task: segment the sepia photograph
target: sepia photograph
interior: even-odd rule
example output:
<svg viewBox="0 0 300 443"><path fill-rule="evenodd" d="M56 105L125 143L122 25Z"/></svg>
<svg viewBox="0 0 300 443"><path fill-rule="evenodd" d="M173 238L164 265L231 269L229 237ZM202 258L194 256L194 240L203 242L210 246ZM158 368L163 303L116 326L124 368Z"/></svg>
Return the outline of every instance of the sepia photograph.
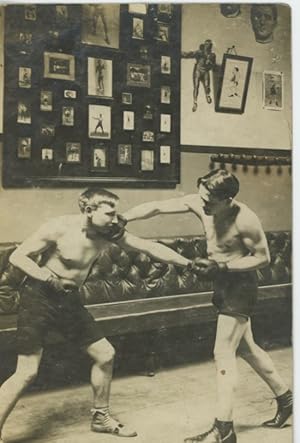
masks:
<svg viewBox="0 0 300 443"><path fill-rule="evenodd" d="M141 163L140 168L141 166L141 171L153 171L154 169L154 151L152 150L141 149Z"/></svg>
<svg viewBox="0 0 300 443"><path fill-rule="evenodd" d="M42 124L41 129L41 134L42 136L53 137L55 134L55 126L52 124Z"/></svg>
<svg viewBox="0 0 300 443"><path fill-rule="evenodd" d="M43 147L41 151L41 156L43 161L47 162L48 161L53 161L54 157L53 148Z"/></svg>
<svg viewBox="0 0 300 443"><path fill-rule="evenodd" d="M36 5L30 4L28 4L24 6L24 16L25 20L34 21L36 21L37 17L37 9Z"/></svg>
<svg viewBox="0 0 300 443"><path fill-rule="evenodd" d="M283 95L284 89L283 90L284 80L284 76L282 72L270 71L263 71L263 105L264 109L273 110L277 110L279 111L283 109L283 103L284 99Z"/></svg>
<svg viewBox="0 0 300 443"><path fill-rule="evenodd" d="M19 100L17 107L17 122L21 124L31 124L31 105L28 100L23 99L25 100Z"/></svg>
<svg viewBox="0 0 300 443"><path fill-rule="evenodd" d="M126 130L134 130L135 120L135 115L133 111L123 111L123 129Z"/></svg>
<svg viewBox="0 0 300 443"><path fill-rule="evenodd" d="M154 38L158 41L162 42L169 43L169 25L161 22L157 22L156 27L156 32Z"/></svg>
<svg viewBox="0 0 300 443"><path fill-rule="evenodd" d="M90 104L88 108L89 115L88 116L88 137L93 138L111 139L111 107L103 105L92 105Z"/></svg>
<svg viewBox="0 0 300 443"><path fill-rule="evenodd" d="M44 52L44 77L47 78L65 80L75 80L75 59L73 55L60 53L56 53Z"/></svg>
<svg viewBox="0 0 300 443"><path fill-rule="evenodd" d="M161 73L164 74L171 74L171 58L170 56L162 55L161 58Z"/></svg>
<svg viewBox="0 0 300 443"><path fill-rule="evenodd" d="M63 106L62 109L62 118L61 122L63 126L74 126L74 107L68 106Z"/></svg>
<svg viewBox="0 0 300 443"><path fill-rule="evenodd" d="M151 66L149 65L140 64L132 63L128 63L127 66L127 85L130 86L141 87L145 87L150 88L151 84Z"/></svg>
<svg viewBox="0 0 300 443"><path fill-rule="evenodd" d="M99 58L88 57L88 96L96 96L104 98L112 98L112 85L113 73L112 60Z"/></svg>
<svg viewBox="0 0 300 443"><path fill-rule="evenodd" d="M119 144L118 146L117 157L117 161L119 165L132 165L132 145L130 144Z"/></svg>
<svg viewBox="0 0 300 443"><path fill-rule="evenodd" d="M40 110L43 111L52 111L53 109L53 96L52 91L50 91L42 90L40 93Z"/></svg>
<svg viewBox="0 0 300 443"><path fill-rule="evenodd" d="M82 31L81 38L83 43L111 48L119 49L119 39L120 5L116 3L114 4L98 4L82 4Z"/></svg>
<svg viewBox="0 0 300 443"><path fill-rule="evenodd" d="M155 140L155 136L153 131L147 130L145 131L143 131L142 136L142 141L145 142L154 142Z"/></svg>
<svg viewBox="0 0 300 443"><path fill-rule="evenodd" d="M123 92L122 93L122 104L124 104L131 105L132 103L132 95L131 93Z"/></svg>
<svg viewBox="0 0 300 443"><path fill-rule="evenodd" d="M147 14L148 6L148 4L146 3L133 3L133 2L128 4L128 11L130 14L145 15Z"/></svg>
<svg viewBox="0 0 300 443"><path fill-rule="evenodd" d="M20 88L31 88L31 68L25 67L19 67L19 80L18 84Z"/></svg>
<svg viewBox="0 0 300 443"><path fill-rule="evenodd" d="M160 131L163 132L171 132L171 115L169 114L160 114Z"/></svg>
<svg viewBox="0 0 300 443"><path fill-rule="evenodd" d="M161 86L161 95L160 102L164 104L170 104L171 102L171 87L169 86Z"/></svg>
<svg viewBox="0 0 300 443"><path fill-rule="evenodd" d="M138 17L134 17L132 21L132 38L134 39L138 39L143 40L144 38L144 21L143 19Z"/></svg>
<svg viewBox="0 0 300 443"><path fill-rule="evenodd" d="M71 142L67 142L66 145L66 156L65 158L67 163L80 163L81 161L81 144L76 142L77 143Z"/></svg>
<svg viewBox="0 0 300 443"><path fill-rule="evenodd" d="M18 137L17 154L17 158L22 159L30 159L31 157L31 138L29 137L20 137L19 139Z"/></svg>
<svg viewBox="0 0 300 443"><path fill-rule="evenodd" d="M171 162L171 147L168 145L161 145L160 148L160 164L170 164Z"/></svg>
<svg viewBox="0 0 300 443"><path fill-rule="evenodd" d="M92 149L92 171L108 171L107 149L106 147L100 145L98 146L94 146Z"/></svg>

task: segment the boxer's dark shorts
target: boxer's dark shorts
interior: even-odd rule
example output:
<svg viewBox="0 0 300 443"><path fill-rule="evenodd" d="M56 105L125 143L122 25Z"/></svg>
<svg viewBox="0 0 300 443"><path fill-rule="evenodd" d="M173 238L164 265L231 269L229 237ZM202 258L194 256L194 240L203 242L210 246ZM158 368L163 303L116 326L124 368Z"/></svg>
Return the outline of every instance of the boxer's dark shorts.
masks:
<svg viewBox="0 0 300 443"><path fill-rule="evenodd" d="M256 271L250 271L246 272L228 272L217 278L214 282L214 293L212 302L217 308L219 313L224 315L250 317L253 313L254 308L257 300L258 288L258 280Z"/></svg>
<svg viewBox="0 0 300 443"><path fill-rule="evenodd" d="M20 304L18 313L17 332L17 350L19 354L31 354L44 347L47 335L51 332L61 333L67 340L71 340L76 345L80 347L86 347L104 337L99 327L93 317L81 303L78 291L73 291L67 294L59 294L54 291L49 289L44 283L28 278L21 290Z"/></svg>

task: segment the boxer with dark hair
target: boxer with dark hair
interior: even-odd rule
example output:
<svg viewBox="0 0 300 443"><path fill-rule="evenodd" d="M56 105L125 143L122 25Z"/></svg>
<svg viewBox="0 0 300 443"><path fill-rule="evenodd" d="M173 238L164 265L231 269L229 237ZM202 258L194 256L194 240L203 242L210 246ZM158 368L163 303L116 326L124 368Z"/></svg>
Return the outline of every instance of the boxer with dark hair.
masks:
<svg viewBox="0 0 300 443"><path fill-rule="evenodd" d="M17 336L17 344L18 358L16 372L0 387L0 443L2 426L25 389L36 378L42 355L46 337L50 331L58 331L84 349L94 361L91 373L91 380L94 396L94 404L91 429L96 432L109 433L126 437L137 436L136 432L121 424L109 414L109 399L113 365L114 350L110 343L104 338L101 330L86 308L81 304L78 290L84 283L94 263L108 240L129 248L146 253L158 260L184 267L190 265L194 271L196 267L188 260L162 244L139 238L127 232L125 228L126 222L117 212L119 198L111 192L101 189L91 188L82 193L79 198L80 214L63 216L50 220L20 245L10 256L10 262L26 274L27 278L21 292L21 297L18 315ZM32 258L38 254L43 256L41 267Z"/></svg>
<svg viewBox="0 0 300 443"><path fill-rule="evenodd" d="M217 396L216 419L210 431L185 439L186 443L202 442L211 443L237 443L233 425L233 397L236 385L236 351L241 355L268 385L276 396L278 407L275 417L263 423L266 427L279 428L283 426L292 413L292 394L281 378L267 353L255 343L251 328L251 317L256 301L258 288L256 270L267 265L271 261L267 241L260 222L255 213L244 204L234 199L239 190L239 183L236 177L225 170L217 169L197 180L198 193L168 200L146 203L128 211L123 215L128 221L147 218L160 214L192 213L198 217L203 225L206 237L208 258L195 260L201 278L213 279L214 291L213 302L218 312L218 319L214 354L217 371Z"/></svg>

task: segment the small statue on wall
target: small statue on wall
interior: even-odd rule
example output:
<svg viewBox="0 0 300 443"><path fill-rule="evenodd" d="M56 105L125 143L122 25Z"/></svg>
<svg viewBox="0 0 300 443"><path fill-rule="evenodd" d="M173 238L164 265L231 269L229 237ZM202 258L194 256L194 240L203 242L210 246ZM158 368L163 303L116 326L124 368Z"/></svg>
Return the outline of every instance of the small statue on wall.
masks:
<svg viewBox="0 0 300 443"><path fill-rule="evenodd" d="M204 88L206 99L208 104L212 103L210 83L210 70L214 69L216 62L216 55L212 50L213 42L208 38L205 42L200 44L198 50L194 51L182 52L182 58L195 58L195 63L193 71L193 105L192 110L194 113L197 109L198 104L197 103L199 91L200 83L202 83Z"/></svg>
<svg viewBox="0 0 300 443"><path fill-rule="evenodd" d="M272 42L273 38L273 32L277 24L277 9L276 5L272 4L255 4L251 6L251 18L252 28L254 32L256 41L260 43L268 43Z"/></svg>

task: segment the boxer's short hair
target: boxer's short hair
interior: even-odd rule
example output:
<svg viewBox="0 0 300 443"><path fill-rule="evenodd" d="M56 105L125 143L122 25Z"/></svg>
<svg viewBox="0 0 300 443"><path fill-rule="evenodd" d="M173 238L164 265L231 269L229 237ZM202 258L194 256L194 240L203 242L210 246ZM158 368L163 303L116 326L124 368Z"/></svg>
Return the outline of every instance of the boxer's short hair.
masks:
<svg viewBox="0 0 300 443"><path fill-rule="evenodd" d="M119 200L119 197L115 194L111 192L101 188L89 188L81 193L79 197L79 207L82 213L84 212L86 207L89 206L95 209L102 204L107 204L113 208Z"/></svg>
<svg viewBox="0 0 300 443"><path fill-rule="evenodd" d="M251 19L253 19L257 11L263 7L267 7L271 9L272 12L272 16L275 22L277 22L278 17L278 13L276 5L268 3L266 4L253 4L251 10Z"/></svg>
<svg viewBox="0 0 300 443"><path fill-rule="evenodd" d="M221 169L217 169L212 171L206 175L198 178L197 183L197 188L202 184L211 194L219 199L224 199L231 198L235 197L239 190L239 182L237 178L232 174L225 170Z"/></svg>

